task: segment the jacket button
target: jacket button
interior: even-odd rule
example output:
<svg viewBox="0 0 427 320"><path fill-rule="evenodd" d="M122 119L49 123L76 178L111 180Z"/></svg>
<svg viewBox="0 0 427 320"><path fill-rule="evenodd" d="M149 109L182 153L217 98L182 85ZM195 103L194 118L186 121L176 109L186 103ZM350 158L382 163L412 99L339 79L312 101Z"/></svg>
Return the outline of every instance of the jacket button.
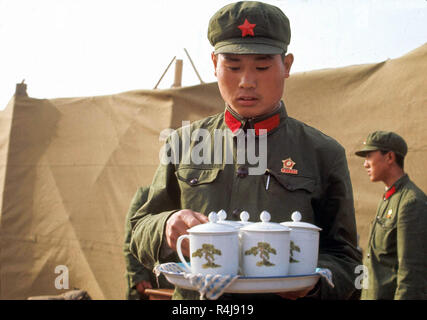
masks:
<svg viewBox="0 0 427 320"><path fill-rule="evenodd" d="M370 253L367 253L367 257L369 260L370 256Z"/></svg>
<svg viewBox="0 0 427 320"><path fill-rule="evenodd" d="M194 185L198 183L198 179L196 178L194 178L189 181L190 185Z"/></svg>
<svg viewBox="0 0 427 320"><path fill-rule="evenodd" d="M242 166L238 168L237 172L237 176L240 178L245 178L248 174L248 168L244 166Z"/></svg>

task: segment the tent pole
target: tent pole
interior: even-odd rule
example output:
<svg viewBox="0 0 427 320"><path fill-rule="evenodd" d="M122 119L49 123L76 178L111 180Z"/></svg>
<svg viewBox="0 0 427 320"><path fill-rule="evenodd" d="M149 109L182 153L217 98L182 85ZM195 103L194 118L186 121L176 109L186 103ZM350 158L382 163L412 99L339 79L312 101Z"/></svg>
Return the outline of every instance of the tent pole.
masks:
<svg viewBox="0 0 427 320"><path fill-rule="evenodd" d="M204 83L199 74L189 54L187 50L184 47L184 50L186 54L189 59L192 66L196 74L199 79L200 83L202 84Z"/></svg>
<svg viewBox="0 0 427 320"><path fill-rule="evenodd" d="M25 82L25 79L23 79L21 83L16 84L16 87L15 96L19 96L28 97L27 90L27 84L23 83Z"/></svg>
<svg viewBox="0 0 427 320"><path fill-rule="evenodd" d="M175 62L175 75L174 82L172 86L172 88L177 87L181 87L182 85L182 76L183 64L183 60L179 59L178 58Z"/></svg>
<svg viewBox="0 0 427 320"><path fill-rule="evenodd" d="M161 77L155 86L154 89L157 89L158 86L166 73L173 62L176 58L176 56L174 57L173 58L163 73Z"/></svg>

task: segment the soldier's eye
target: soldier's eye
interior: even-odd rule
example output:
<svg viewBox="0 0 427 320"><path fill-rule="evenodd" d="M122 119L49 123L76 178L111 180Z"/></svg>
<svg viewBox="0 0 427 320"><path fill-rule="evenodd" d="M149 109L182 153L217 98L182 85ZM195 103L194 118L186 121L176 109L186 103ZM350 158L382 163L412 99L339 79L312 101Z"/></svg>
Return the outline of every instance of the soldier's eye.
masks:
<svg viewBox="0 0 427 320"><path fill-rule="evenodd" d="M260 66L256 68L257 70L262 71L268 70L270 67L271 66Z"/></svg>
<svg viewBox="0 0 427 320"><path fill-rule="evenodd" d="M229 66L226 68L232 71L238 71L240 68L239 67Z"/></svg>

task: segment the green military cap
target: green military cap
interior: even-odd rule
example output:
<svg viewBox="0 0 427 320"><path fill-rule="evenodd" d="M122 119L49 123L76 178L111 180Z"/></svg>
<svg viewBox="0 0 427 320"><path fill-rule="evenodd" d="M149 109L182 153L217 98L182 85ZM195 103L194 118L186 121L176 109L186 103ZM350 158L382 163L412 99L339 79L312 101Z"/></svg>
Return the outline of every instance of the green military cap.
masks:
<svg viewBox="0 0 427 320"><path fill-rule="evenodd" d="M210 42L215 49L215 54L222 53L245 54L281 54L285 53L290 42L291 33L289 21L286 16L278 7L264 3L255 1L242 1L227 5L215 13L210 20L208 30L208 38Z"/></svg>
<svg viewBox="0 0 427 320"><path fill-rule="evenodd" d="M388 151L392 151L404 157L407 153L408 148L406 143L404 139L400 136L394 132L382 131L376 131L369 134L365 142L364 143L364 148L354 153L358 156L365 157L368 152L373 151L379 150Z"/></svg>

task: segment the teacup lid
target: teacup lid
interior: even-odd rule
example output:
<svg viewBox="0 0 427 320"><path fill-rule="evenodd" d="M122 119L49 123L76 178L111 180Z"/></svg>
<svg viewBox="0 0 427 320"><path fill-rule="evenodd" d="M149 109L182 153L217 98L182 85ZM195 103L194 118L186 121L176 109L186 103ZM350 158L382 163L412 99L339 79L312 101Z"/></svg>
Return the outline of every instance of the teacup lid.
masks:
<svg viewBox="0 0 427 320"><path fill-rule="evenodd" d="M250 216L248 212L246 211L242 211L240 214L240 224L243 225L253 224L253 222L248 221Z"/></svg>
<svg viewBox="0 0 427 320"><path fill-rule="evenodd" d="M270 214L266 211L262 211L260 215L260 218L261 222L254 223L244 226L246 227L241 228L241 230L247 231L268 232L288 232L291 230L286 226L280 225L279 223L269 222L271 218Z"/></svg>
<svg viewBox="0 0 427 320"><path fill-rule="evenodd" d="M254 223L249 221L248 221L250 216L248 212L243 210L240 214L240 221L226 220L227 214L225 210L221 209L217 214L218 218L218 223L231 225L237 228L240 228L246 225L250 224Z"/></svg>
<svg viewBox="0 0 427 320"><path fill-rule="evenodd" d="M215 212L211 212L208 216L209 222L207 223L197 225L187 230L190 234L203 234L212 233L216 234L231 233L237 233L238 231L235 227L225 224L218 223L218 217L216 213Z"/></svg>
<svg viewBox="0 0 427 320"><path fill-rule="evenodd" d="M242 226L242 225L239 221L227 220L226 221L227 215L227 214L225 210L221 209L217 214L218 219L217 223L222 224L230 225L237 228L241 228Z"/></svg>
<svg viewBox="0 0 427 320"><path fill-rule="evenodd" d="M292 228L307 229L320 231L322 229L312 224L304 222L301 222L302 215L301 214L299 211L296 211L292 213L291 218L293 221L282 222L281 225L286 226Z"/></svg>

